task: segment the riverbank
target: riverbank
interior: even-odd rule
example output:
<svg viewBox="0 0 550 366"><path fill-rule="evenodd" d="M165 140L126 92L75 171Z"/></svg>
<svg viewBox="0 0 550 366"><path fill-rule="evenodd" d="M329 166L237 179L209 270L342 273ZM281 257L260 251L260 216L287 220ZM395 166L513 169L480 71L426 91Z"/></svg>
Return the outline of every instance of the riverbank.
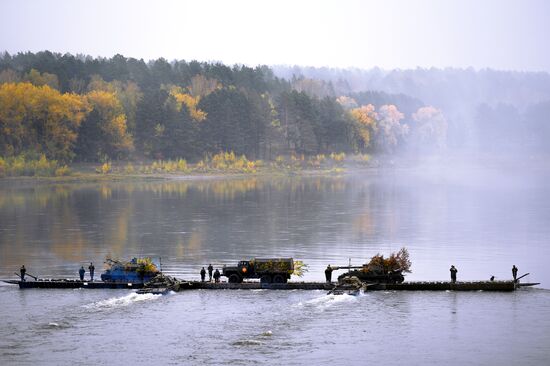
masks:
<svg viewBox="0 0 550 366"><path fill-rule="evenodd" d="M287 175L342 174L348 166L361 167L373 166L369 155L359 155L348 157L344 154L317 155L312 157L297 156L279 157L272 161L267 162L260 160L251 161L244 156L237 156L233 153L221 153L211 157L207 157L193 164L188 163L185 159L167 160L129 161L106 162L101 164L93 163L80 163L69 166L59 166L56 161L49 161L43 156L38 159L32 160L21 157L3 160L4 164L0 176L0 181L29 180L43 182L97 182L106 181L184 179L189 180L211 178L225 178L249 176L260 176Z"/></svg>
<svg viewBox="0 0 550 366"><path fill-rule="evenodd" d="M394 155L356 155L334 154L309 157L299 156L279 157L272 161L250 161L244 156L238 157L231 153L222 153L210 158L206 158L194 164L188 163L183 159L168 160L121 161L102 163L78 163L67 166L61 166L63 174L55 174L60 166L43 159L26 162L19 160L16 169L0 165L0 184L17 182L48 183L87 183L132 181L139 182L171 180L193 180L226 179L249 177L271 177L333 175L351 174L376 171L396 168L415 171L419 174L431 175L435 172L444 172L458 174L464 170L474 168L481 172L496 171L512 171L519 170L537 172L546 171L548 156L544 155L522 156L486 155L457 153L428 156Z"/></svg>

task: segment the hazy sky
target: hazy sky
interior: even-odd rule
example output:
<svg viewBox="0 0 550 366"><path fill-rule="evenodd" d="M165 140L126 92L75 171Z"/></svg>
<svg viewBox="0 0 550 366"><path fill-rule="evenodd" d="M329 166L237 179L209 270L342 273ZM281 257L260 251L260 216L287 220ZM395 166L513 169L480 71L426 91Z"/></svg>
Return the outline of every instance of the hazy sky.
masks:
<svg viewBox="0 0 550 366"><path fill-rule="evenodd" d="M376 65L383 68L448 67L463 67L550 71L550 1L538 0L480 0L320 1L292 0L198 0L194 1L92 0L0 0L0 49L10 52L47 50L109 57L117 53L130 57L149 59L163 57L169 60L178 59L250 64L276 64L371 68Z"/></svg>

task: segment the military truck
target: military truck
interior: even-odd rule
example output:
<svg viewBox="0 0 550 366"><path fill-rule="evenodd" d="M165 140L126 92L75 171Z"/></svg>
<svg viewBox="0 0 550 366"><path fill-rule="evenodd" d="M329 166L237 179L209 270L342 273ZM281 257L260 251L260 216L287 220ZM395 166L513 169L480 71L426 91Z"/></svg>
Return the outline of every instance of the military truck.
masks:
<svg viewBox="0 0 550 366"><path fill-rule="evenodd" d="M255 259L239 261L237 266L224 266L222 270L222 276L228 277L228 282L233 283L239 283L243 282L243 279L252 279L259 278L261 283L286 283L294 271L294 263L292 258L253 258Z"/></svg>

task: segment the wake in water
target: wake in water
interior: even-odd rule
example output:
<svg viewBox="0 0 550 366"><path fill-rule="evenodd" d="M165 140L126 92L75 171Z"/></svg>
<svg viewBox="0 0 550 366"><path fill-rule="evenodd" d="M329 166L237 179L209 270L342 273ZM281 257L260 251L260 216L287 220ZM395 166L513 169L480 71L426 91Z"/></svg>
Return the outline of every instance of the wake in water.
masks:
<svg viewBox="0 0 550 366"><path fill-rule="evenodd" d="M312 308L320 310L324 310L332 306L345 303L357 301L358 296L354 296L346 294L341 295L326 295L303 302L299 302L296 306L299 307Z"/></svg>
<svg viewBox="0 0 550 366"><path fill-rule="evenodd" d="M95 309L99 310L104 309L112 309L124 307L129 306L135 303L154 300L159 298L163 295L147 294L142 294L132 293L127 296L112 298L95 302L91 304L83 305L84 308L89 309Z"/></svg>
<svg viewBox="0 0 550 366"><path fill-rule="evenodd" d="M269 338L273 336L273 332L270 330L268 330L258 335L254 338L247 338L241 339L231 343L233 346L237 346L241 347L246 346L259 346L265 344L265 341L270 339Z"/></svg>
<svg viewBox="0 0 550 366"><path fill-rule="evenodd" d="M244 340L239 340L232 343L233 346L241 346L239 347L248 346L259 346L264 344L264 343L258 340L252 339L242 339Z"/></svg>

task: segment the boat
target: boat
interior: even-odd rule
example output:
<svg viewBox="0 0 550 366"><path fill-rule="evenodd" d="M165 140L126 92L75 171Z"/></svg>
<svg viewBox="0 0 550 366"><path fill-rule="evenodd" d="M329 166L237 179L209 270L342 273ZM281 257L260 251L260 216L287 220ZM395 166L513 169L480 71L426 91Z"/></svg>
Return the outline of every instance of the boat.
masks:
<svg viewBox="0 0 550 366"><path fill-rule="evenodd" d="M348 294L346 295L356 296L360 294L361 292L365 290L365 283L361 281L358 277L354 276L347 276L340 279L336 285L326 294L331 295L341 295Z"/></svg>

